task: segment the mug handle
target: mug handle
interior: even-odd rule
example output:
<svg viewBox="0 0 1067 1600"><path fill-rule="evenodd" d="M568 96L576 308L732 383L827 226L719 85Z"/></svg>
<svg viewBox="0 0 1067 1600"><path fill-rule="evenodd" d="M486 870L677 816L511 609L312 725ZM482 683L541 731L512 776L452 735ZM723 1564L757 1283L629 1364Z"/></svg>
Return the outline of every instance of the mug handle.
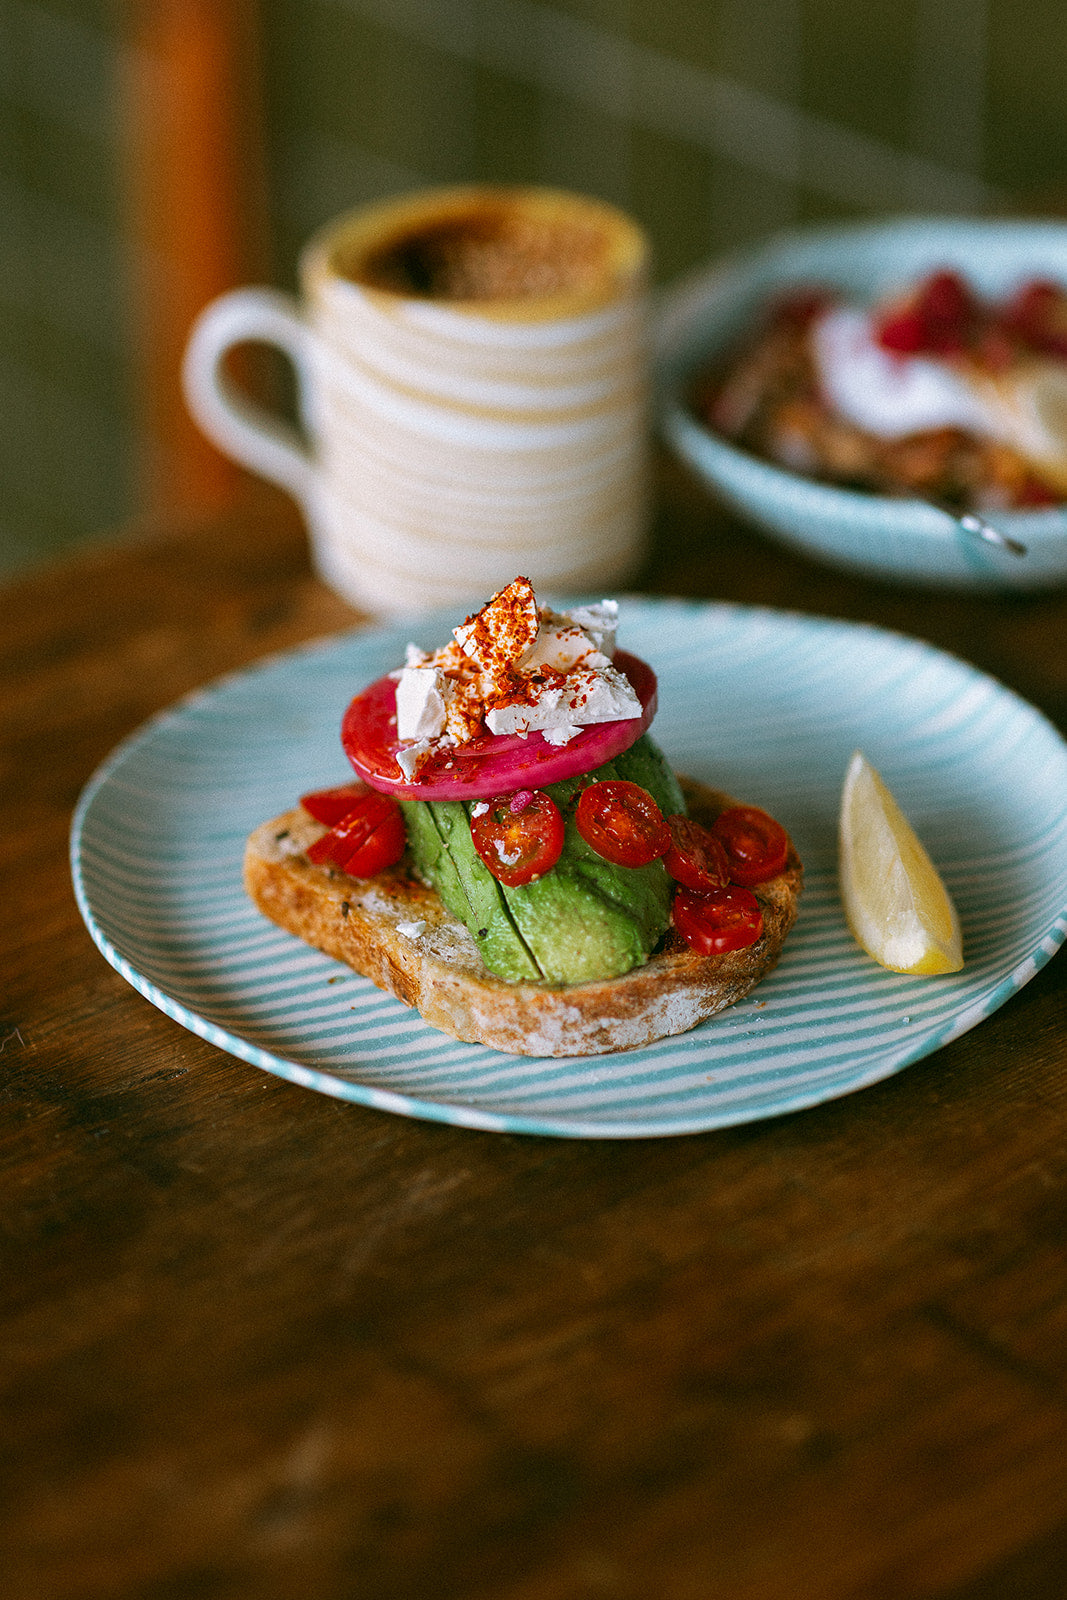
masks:
<svg viewBox="0 0 1067 1600"><path fill-rule="evenodd" d="M301 403L309 389L311 333L295 300L278 290L254 287L232 291L216 299L200 313L192 327L182 363L182 384L188 408L201 429L220 449L246 467L291 493L306 510L315 471L314 460L296 430L252 401L227 377L222 364L229 349L246 342L268 343L278 348L294 364Z"/></svg>

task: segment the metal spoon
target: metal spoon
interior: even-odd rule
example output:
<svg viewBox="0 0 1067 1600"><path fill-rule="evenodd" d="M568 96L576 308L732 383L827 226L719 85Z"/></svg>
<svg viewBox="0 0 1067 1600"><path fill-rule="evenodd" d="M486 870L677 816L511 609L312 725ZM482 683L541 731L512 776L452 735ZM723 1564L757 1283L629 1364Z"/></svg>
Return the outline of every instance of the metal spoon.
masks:
<svg viewBox="0 0 1067 1600"><path fill-rule="evenodd" d="M956 512L944 505L930 501L935 508L953 520L962 530L983 540L1006 550L1017 557L1027 556L1027 546L993 526L980 516L972 512Z"/></svg>

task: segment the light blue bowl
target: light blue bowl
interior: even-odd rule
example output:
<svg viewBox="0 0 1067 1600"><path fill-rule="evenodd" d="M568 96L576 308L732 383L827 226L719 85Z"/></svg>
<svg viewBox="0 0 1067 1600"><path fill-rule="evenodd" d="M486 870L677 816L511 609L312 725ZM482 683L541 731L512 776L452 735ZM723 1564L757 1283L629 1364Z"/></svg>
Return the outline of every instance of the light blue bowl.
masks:
<svg viewBox="0 0 1067 1600"><path fill-rule="evenodd" d="M921 501L886 498L822 484L758 459L707 431L683 404L691 380L707 361L726 351L775 294L791 285L816 284L839 287L850 297L865 302L907 285L939 266L957 266L985 295L1000 296L1029 276L1051 277L1067 282L1067 224L1037 221L912 218L785 235L715 268L692 275L665 293L658 308L656 369L660 426L669 442L728 507L782 541L816 558L874 577L922 585L993 590L1035 590L1067 583L1067 510L1060 508L995 515L995 526L1028 547L1021 558L961 530L951 518Z"/></svg>

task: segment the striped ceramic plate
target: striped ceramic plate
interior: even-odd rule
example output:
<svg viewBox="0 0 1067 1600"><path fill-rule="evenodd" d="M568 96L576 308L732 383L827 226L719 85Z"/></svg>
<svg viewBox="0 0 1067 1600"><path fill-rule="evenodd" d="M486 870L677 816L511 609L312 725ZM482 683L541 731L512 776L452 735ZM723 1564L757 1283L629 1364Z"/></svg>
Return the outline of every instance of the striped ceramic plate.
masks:
<svg viewBox="0 0 1067 1600"><path fill-rule="evenodd" d="M560 1060L517 1058L452 1041L375 987L266 923L242 895L241 861L244 837L258 822L289 807L299 792L346 778L337 728L352 693L400 660L408 638L435 648L456 618L348 634L272 660L212 685L154 719L116 751L85 789L74 820L71 863L80 909L103 954L141 993L177 1021L245 1061L321 1092L395 1112L494 1130L578 1136L640 1137L706 1130L808 1106L884 1078L977 1024L1012 995L1055 953L1067 930L1067 745L1036 710L975 669L920 642L866 627L736 606L634 598L623 601L620 640L655 666L661 682L655 736L676 767L774 811L789 828L807 867L801 914L779 967L747 1000L687 1035L612 1057ZM836 820L844 768L857 747L881 770L941 868L962 916L967 964L961 974L912 980L884 971L858 952L846 931L835 882Z"/></svg>

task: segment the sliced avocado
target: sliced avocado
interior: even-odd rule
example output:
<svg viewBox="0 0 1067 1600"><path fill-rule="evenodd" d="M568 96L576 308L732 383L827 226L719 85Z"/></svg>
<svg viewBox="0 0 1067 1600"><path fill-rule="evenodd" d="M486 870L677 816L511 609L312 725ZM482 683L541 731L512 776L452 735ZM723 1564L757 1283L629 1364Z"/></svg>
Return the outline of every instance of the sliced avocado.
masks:
<svg viewBox="0 0 1067 1600"><path fill-rule="evenodd" d="M627 868L608 861L594 850L578 832L572 809L563 805L554 785L552 792L565 816L565 844L557 868L565 866L596 894L616 906L636 922L643 948L642 961L659 941L667 925L672 889L672 883L660 860L641 868ZM597 770L596 777L601 781L621 775L617 759Z"/></svg>
<svg viewBox="0 0 1067 1600"><path fill-rule="evenodd" d="M539 980L542 976L534 957L524 943L508 913L503 888L490 873L474 849L466 807L461 802L431 802L429 806L470 907L471 919L467 924L488 969L510 981Z"/></svg>
<svg viewBox="0 0 1067 1600"><path fill-rule="evenodd" d="M467 924L489 970L511 981L542 980L554 985L618 976L647 960L668 926L672 883L660 860L639 868L620 867L599 856L578 833L573 814L577 797L589 781L622 778L647 788L665 813L685 811L677 781L655 744L645 734L635 746L594 772L547 787L565 817L565 847L554 869L528 884L509 889L495 880L473 848L467 806L458 802L402 802L411 846L421 873L436 888L447 907Z"/></svg>
<svg viewBox="0 0 1067 1600"><path fill-rule="evenodd" d="M405 820L409 845L414 856L419 873L428 882L434 882L440 857L447 852L429 806L420 802L401 800L399 804ZM443 889L437 889L448 908L456 915L461 914ZM469 913L469 907L460 889L461 899Z"/></svg>
<svg viewBox="0 0 1067 1600"><path fill-rule="evenodd" d="M575 871L602 896L615 904L635 921L643 938L646 956L653 949L666 929L672 894L673 884L661 861L656 861L643 868L627 868L618 866L599 856L581 841L585 852L580 858L575 852L570 858Z"/></svg>
<svg viewBox="0 0 1067 1600"><path fill-rule="evenodd" d="M460 802L405 802L400 802L407 826L409 842L420 873L437 891L446 907L466 924L489 970L510 981L539 981L542 975L515 928L504 902L501 886L493 879L474 850L466 810Z"/></svg>
<svg viewBox="0 0 1067 1600"><path fill-rule="evenodd" d="M429 806L419 802L400 801L405 819L409 845L413 853L420 876L435 889L448 909L468 925L473 919L473 913L453 861L446 847Z"/></svg>
<svg viewBox="0 0 1067 1600"><path fill-rule="evenodd" d="M555 867L543 876L517 888L504 888L507 904L517 926L548 983L560 985L617 976L646 960L650 949L640 921L614 899L599 893L594 883L562 857Z"/></svg>
<svg viewBox="0 0 1067 1600"><path fill-rule="evenodd" d="M678 814L684 815L686 811L685 801L676 776L657 746L646 733L631 747L615 758L614 764L620 778L636 783L650 792L665 815Z"/></svg>
<svg viewBox="0 0 1067 1600"><path fill-rule="evenodd" d="M667 926L673 883L660 860L640 869L621 867L600 856L578 833L571 807L591 776L596 781L619 779L636 783L650 792L664 814L684 813L685 804L678 782L655 743L645 734L636 744L590 775L552 786L550 790L566 819L566 838L561 864L570 864L604 897L613 901L635 918L642 933L646 956L655 947Z"/></svg>

